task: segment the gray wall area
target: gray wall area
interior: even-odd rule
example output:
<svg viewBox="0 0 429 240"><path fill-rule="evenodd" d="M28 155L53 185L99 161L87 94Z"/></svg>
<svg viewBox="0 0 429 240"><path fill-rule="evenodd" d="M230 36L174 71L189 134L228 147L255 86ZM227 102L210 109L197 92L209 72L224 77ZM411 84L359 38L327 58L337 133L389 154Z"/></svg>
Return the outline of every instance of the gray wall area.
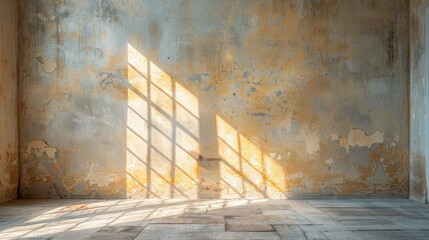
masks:
<svg viewBox="0 0 429 240"><path fill-rule="evenodd" d="M18 122L17 71L17 44L18 40L17 35L18 30L17 21L17 2L14 0L1 0L0 3L0 202L17 198L19 164L18 163Z"/></svg>
<svg viewBox="0 0 429 240"><path fill-rule="evenodd" d="M21 99L20 111L21 177L20 196L24 198L251 198L351 197L407 197L409 188L409 100L408 96L409 62L409 0L366 1L362 0L218 1L63 0L41 0L37 1L21 1L22 15L20 67ZM414 81L421 81L420 74Z"/></svg>
<svg viewBox="0 0 429 240"><path fill-rule="evenodd" d="M428 92L428 58L427 51L428 47L427 30L428 29L426 16L429 5L429 1L425 0L411 0L410 5L410 96L410 198L421 201L427 201L428 197L428 178L429 174L428 151L429 147L428 142L429 125L428 118L429 111Z"/></svg>

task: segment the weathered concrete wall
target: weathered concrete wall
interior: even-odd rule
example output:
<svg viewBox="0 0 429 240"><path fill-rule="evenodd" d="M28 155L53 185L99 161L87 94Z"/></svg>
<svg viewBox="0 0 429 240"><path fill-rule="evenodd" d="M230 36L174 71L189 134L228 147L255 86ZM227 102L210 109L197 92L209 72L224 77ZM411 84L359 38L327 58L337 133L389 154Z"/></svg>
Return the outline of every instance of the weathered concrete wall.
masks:
<svg viewBox="0 0 429 240"><path fill-rule="evenodd" d="M428 66L427 57L427 45L426 32L427 27L426 18L426 12L429 6L429 1L425 0L411 0L410 3L410 198L421 201L427 201L428 197L427 179L429 171L429 165L427 161L427 157L429 146L427 146L428 122L427 116L429 107L428 100L428 77L427 70Z"/></svg>
<svg viewBox="0 0 429 240"><path fill-rule="evenodd" d="M388 196L405 197L408 193L408 28L409 6L406 0L360 1L178 1L83 1L45 1L23 1L23 46L26 50L22 55L22 105L21 116L22 172L20 193L22 197L175 197L199 198L345 196Z"/></svg>
<svg viewBox="0 0 429 240"><path fill-rule="evenodd" d="M0 202L15 199L17 194L19 172L18 157L18 107L17 86L18 82L17 75L17 35L18 31L17 22L17 12L18 10L16 1L12 0L0 0Z"/></svg>

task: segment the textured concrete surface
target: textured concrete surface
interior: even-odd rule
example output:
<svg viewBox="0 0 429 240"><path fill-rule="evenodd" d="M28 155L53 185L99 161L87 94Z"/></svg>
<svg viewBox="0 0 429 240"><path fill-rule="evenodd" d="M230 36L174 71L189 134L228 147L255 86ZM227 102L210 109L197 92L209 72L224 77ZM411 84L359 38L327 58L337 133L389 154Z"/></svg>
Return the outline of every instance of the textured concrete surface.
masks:
<svg viewBox="0 0 429 240"><path fill-rule="evenodd" d="M22 1L22 46L20 75L22 102L20 113L22 166L20 196L24 198L125 198L275 198L319 196L403 197L408 195L409 148L408 126L408 28L409 6L406 0L256 1L192 1L82 0L68 1L45 0L41 1Z"/></svg>
<svg viewBox="0 0 429 240"><path fill-rule="evenodd" d="M426 13L429 6L429 1L425 0L411 0L410 3L410 198L422 201L427 201L428 195L429 164L427 160L429 151L428 134L428 120L427 116L429 112L428 90L429 88L427 52L428 47L427 28L428 24L426 18Z"/></svg>
<svg viewBox="0 0 429 240"><path fill-rule="evenodd" d="M18 10L17 1L13 0L1 0L0 3L0 202L17 198L18 176L19 176L18 163L18 93L17 89L18 81L17 76L18 36L18 17L17 19Z"/></svg>
<svg viewBox="0 0 429 240"><path fill-rule="evenodd" d="M108 239L230 239L311 239L352 240L375 239L411 239L416 240L429 239L429 206L410 200L269 200L265 199L255 200L153 200L146 200L16 200L0 205L0 239Z"/></svg>

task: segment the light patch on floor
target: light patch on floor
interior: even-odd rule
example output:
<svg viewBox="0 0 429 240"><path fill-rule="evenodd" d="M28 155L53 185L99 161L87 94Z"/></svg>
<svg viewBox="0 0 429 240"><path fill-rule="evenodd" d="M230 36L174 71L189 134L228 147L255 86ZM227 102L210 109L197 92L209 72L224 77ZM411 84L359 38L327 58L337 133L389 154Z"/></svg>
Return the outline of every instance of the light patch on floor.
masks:
<svg viewBox="0 0 429 240"><path fill-rule="evenodd" d="M427 205L409 200L360 200L354 199L332 200L271 200L263 199L251 200L247 199L231 200L173 200L148 199L144 200L16 200L0 205L0 239L168 239L405 239L429 239L429 209Z"/></svg>

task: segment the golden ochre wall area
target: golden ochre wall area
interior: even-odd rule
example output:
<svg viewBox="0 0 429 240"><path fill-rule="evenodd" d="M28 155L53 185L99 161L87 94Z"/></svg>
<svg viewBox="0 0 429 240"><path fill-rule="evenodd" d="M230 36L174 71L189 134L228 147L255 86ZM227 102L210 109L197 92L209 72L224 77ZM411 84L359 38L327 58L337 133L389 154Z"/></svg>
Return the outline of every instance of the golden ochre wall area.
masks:
<svg viewBox="0 0 429 240"><path fill-rule="evenodd" d="M409 6L406 0L294 1L173 1L101 0L91 1L46 0L21 2L20 96L21 197L80 198L281 198L334 196L363 197L393 196L404 197L408 195L408 126L408 28Z"/></svg>
<svg viewBox="0 0 429 240"><path fill-rule="evenodd" d="M18 36L18 5L16 1L12 0L2 0L0 3L0 202L11 200L17 197L19 169L19 162L18 155L19 151L18 144L18 95L17 88L18 82L17 78Z"/></svg>

